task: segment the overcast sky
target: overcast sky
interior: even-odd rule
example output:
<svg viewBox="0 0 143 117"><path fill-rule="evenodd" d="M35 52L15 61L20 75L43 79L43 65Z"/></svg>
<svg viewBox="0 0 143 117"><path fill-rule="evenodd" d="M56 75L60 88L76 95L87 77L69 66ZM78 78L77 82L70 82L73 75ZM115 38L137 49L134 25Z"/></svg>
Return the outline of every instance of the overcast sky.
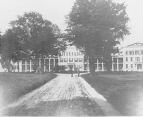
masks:
<svg viewBox="0 0 143 117"><path fill-rule="evenodd" d="M0 31L3 32L9 27L9 22L17 19L17 15L22 15L25 13L23 12L35 11L43 15L43 18L49 20L53 23L57 24L61 30L64 30L66 28L65 21L65 15L67 15L70 11L73 5L75 0L0 0ZM116 2L125 2L127 6L127 13L130 19L129 26L130 28L131 26L131 34L127 37L125 38L124 42L121 43L123 47L124 46L137 42L139 42L143 43L143 0L113 0Z"/></svg>

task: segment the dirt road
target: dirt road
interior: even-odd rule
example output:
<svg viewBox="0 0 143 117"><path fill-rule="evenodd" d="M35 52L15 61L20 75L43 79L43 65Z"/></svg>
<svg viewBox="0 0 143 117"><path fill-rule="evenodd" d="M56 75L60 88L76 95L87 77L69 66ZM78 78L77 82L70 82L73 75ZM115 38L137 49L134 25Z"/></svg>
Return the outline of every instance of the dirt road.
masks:
<svg viewBox="0 0 143 117"><path fill-rule="evenodd" d="M21 98L15 102L9 105L1 110L1 115L12 115L14 116L19 115L32 116L36 115L41 116L45 115L52 116L56 115L57 116L97 116L102 116L105 114L101 111L100 107L90 98L96 97L105 100L103 96L95 92L95 91L85 80L80 77L70 77L70 75L63 75L59 74L58 77L52 80L43 86L36 90L35 90Z"/></svg>

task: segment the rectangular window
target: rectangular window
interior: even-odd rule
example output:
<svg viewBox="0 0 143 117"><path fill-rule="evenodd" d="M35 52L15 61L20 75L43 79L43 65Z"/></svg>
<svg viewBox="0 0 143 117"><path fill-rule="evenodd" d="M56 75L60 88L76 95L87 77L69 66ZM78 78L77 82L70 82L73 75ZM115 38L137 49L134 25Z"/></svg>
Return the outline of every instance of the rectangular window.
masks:
<svg viewBox="0 0 143 117"><path fill-rule="evenodd" d="M79 65L79 68L82 68L82 65Z"/></svg>
<svg viewBox="0 0 143 117"><path fill-rule="evenodd" d="M65 54L65 52L63 52L62 55L63 57Z"/></svg>
<svg viewBox="0 0 143 117"><path fill-rule="evenodd" d="M74 52L75 57L76 56L76 52Z"/></svg>
<svg viewBox="0 0 143 117"><path fill-rule="evenodd" d="M138 55L139 53L139 51L135 51L135 54Z"/></svg>
<svg viewBox="0 0 143 117"><path fill-rule="evenodd" d="M79 55L78 51L77 53L77 57Z"/></svg>
<svg viewBox="0 0 143 117"><path fill-rule="evenodd" d="M133 57L131 57L131 61L133 61Z"/></svg>
<svg viewBox="0 0 143 117"><path fill-rule="evenodd" d="M76 58L75 57L74 62L78 62L78 59Z"/></svg>
<svg viewBox="0 0 143 117"><path fill-rule="evenodd" d="M31 70L34 71L34 60L31 60Z"/></svg>
<svg viewBox="0 0 143 117"><path fill-rule="evenodd" d="M126 57L126 61L128 61L128 57Z"/></svg>
<svg viewBox="0 0 143 117"><path fill-rule="evenodd" d="M25 64L25 60L22 60L22 64Z"/></svg>
<svg viewBox="0 0 143 117"><path fill-rule="evenodd" d="M135 59L136 61L140 61L140 57L136 57Z"/></svg>
<svg viewBox="0 0 143 117"><path fill-rule="evenodd" d="M64 62L68 62L67 57L66 59L65 57Z"/></svg>
<svg viewBox="0 0 143 117"><path fill-rule="evenodd" d="M60 62L63 62L63 59L61 57Z"/></svg>
<svg viewBox="0 0 143 117"><path fill-rule="evenodd" d="M27 71L30 71L30 60L27 60Z"/></svg>
<svg viewBox="0 0 143 117"><path fill-rule="evenodd" d="M134 51L129 51L130 56L131 55L134 55Z"/></svg>
<svg viewBox="0 0 143 117"><path fill-rule="evenodd" d="M22 72L25 72L25 64L22 64Z"/></svg>
<svg viewBox="0 0 143 117"><path fill-rule="evenodd" d="M25 72L25 60L22 60L22 72Z"/></svg>
<svg viewBox="0 0 143 117"><path fill-rule="evenodd" d="M126 68L128 68L128 64L126 64Z"/></svg>
<svg viewBox="0 0 143 117"><path fill-rule="evenodd" d="M141 54L143 54L143 50L142 49Z"/></svg>
<svg viewBox="0 0 143 117"><path fill-rule="evenodd" d="M69 58L69 62L73 62L73 58Z"/></svg>
<svg viewBox="0 0 143 117"><path fill-rule="evenodd" d="M68 56L68 52L66 52L66 56Z"/></svg>
<svg viewBox="0 0 143 117"><path fill-rule="evenodd" d="M131 68L133 68L133 64L131 64Z"/></svg>
<svg viewBox="0 0 143 117"><path fill-rule="evenodd" d="M70 57L70 53L69 51L69 55Z"/></svg>
<svg viewBox="0 0 143 117"><path fill-rule="evenodd" d="M79 62L82 62L82 58L79 58Z"/></svg>
<svg viewBox="0 0 143 117"><path fill-rule="evenodd" d="M128 51L126 51L126 55L128 55Z"/></svg>

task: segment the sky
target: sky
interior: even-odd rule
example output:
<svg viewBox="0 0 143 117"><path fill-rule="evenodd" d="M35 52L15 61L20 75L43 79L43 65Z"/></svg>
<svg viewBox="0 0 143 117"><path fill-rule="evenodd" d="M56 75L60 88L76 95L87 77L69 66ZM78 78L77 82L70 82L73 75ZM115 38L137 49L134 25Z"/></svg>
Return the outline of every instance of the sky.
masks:
<svg viewBox="0 0 143 117"><path fill-rule="evenodd" d="M48 20L55 24L57 24L63 32L66 27L65 20L65 16L68 15L75 1L76 0L0 0L0 30L3 34L10 26L9 25L10 21L15 20L16 20L18 15L22 15L25 13L23 12L28 12L33 11L42 14L43 18ZM138 42L143 43L143 0L112 0L115 2L123 3L124 1L127 6L127 13L130 19L128 25L131 29L130 30L131 34L125 38L123 42L121 42L121 46L123 47L130 44Z"/></svg>

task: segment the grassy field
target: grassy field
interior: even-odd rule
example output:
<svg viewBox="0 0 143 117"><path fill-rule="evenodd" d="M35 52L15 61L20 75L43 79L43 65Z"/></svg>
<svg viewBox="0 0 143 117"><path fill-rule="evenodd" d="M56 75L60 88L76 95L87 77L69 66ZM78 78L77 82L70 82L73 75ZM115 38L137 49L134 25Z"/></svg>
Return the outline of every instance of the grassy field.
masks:
<svg viewBox="0 0 143 117"><path fill-rule="evenodd" d="M88 74L82 76L92 87L97 88L95 89L106 97L108 97L110 94L111 93L120 89L127 88L137 88L139 87L134 87L135 85L139 83L141 85L142 85L143 77L143 73L139 72L114 72L110 73L104 72L98 72L100 73Z"/></svg>
<svg viewBox="0 0 143 117"><path fill-rule="evenodd" d="M45 74L41 74L27 73L28 74L24 73L0 73L0 90L1 94L0 99L0 107L2 107L2 105L5 105L10 103L14 101L20 97L39 87L41 86L55 77L57 76L54 74L49 73Z"/></svg>
<svg viewBox="0 0 143 117"><path fill-rule="evenodd" d="M102 73L88 74L82 76L93 88L102 95L112 104L114 108L118 110L121 114L125 116L128 115L130 116L141 115L134 111L140 106L138 104L142 102L143 96L142 98L143 86L143 73L139 72L115 72L111 73L103 72Z"/></svg>

